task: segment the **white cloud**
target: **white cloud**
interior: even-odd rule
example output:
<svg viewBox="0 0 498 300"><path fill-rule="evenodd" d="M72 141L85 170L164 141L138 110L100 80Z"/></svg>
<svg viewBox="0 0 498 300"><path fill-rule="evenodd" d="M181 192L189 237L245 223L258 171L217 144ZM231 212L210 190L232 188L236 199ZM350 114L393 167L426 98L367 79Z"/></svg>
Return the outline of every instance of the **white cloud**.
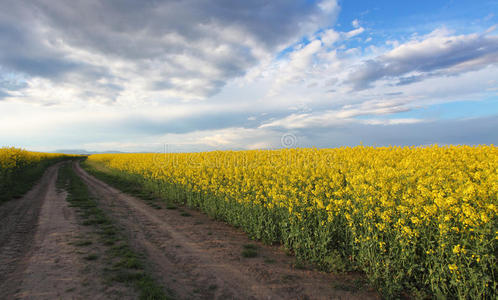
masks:
<svg viewBox="0 0 498 300"><path fill-rule="evenodd" d="M278 72L279 76L276 78L275 83L270 93L271 95L275 95L279 93L281 88L290 83L296 83L307 77L309 72L312 71L314 57L318 52L322 50L322 41L315 39L308 44L301 47L292 52L289 56L289 60L285 63L281 65Z"/></svg>
<svg viewBox="0 0 498 300"><path fill-rule="evenodd" d="M412 109L408 105L411 101L408 99L398 99L394 98L386 100L372 100L351 105L352 104L344 105L338 109L332 110L304 113L294 113L281 119L271 121L260 126L260 128L275 128L296 129L340 126L346 124L358 123L367 124L398 124L420 122L423 120L415 119L378 119L374 118L366 119L357 119L358 116L379 115L386 115L409 111Z"/></svg>
<svg viewBox="0 0 498 300"><path fill-rule="evenodd" d="M321 9L326 12L329 13L335 12L338 8L338 5L336 0L323 0L318 4Z"/></svg>
<svg viewBox="0 0 498 300"><path fill-rule="evenodd" d="M445 29L438 29L425 36L411 40L402 44L395 44L392 50L378 57L364 61L351 73L349 78L355 89L364 89L370 87L372 83L384 78L398 80L397 84L405 84L423 80L432 76L451 76L479 69L498 63L498 36L482 34L452 35Z"/></svg>
<svg viewBox="0 0 498 300"><path fill-rule="evenodd" d="M345 33L346 38L351 38L360 34L364 32L366 30L362 27L360 27Z"/></svg>
<svg viewBox="0 0 498 300"><path fill-rule="evenodd" d="M0 39L0 65L12 73L26 74L32 91L22 96L33 101L53 101L54 96L60 103L72 98L102 102L127 101L122 97L140 95L140 99L192 100L208 98L218 93L229 80L242 76L250 69L271 58L274 54L303 36L310 35L322 27L332 25L338 10L336 0L326 0L316 4L302 0L293 2L283 1L273 1L264 5L258 2L242 2L230 5L230 13L226 14L226 3L222 1L212 1L208 3L192 1L151 1L119 3L99 0L95 1L77 0L70 2L55 0L37 0L29 3L8 2L0 14L0 25L3 29ZM51 82L50 86L31 84L34 78ZM60 95L52 94L47 88L60 90ZM71 90L69 94L61 92Z"/></svg>
<svg viewBox="0 0 498 300"><path fill-rule="evenodd" d="M362 120L362 122L360 123L371 125L390 125L409 124L414 124L424 122L425 120L418 119L412 118L401 118L399 119L370 119Z"/></svg>
<svg viewBox="0 0 498 300"><path fill-rule="evenodd" d="M321 41L327 46L331 46L340 39L340 34L333 29L329 29L325 31L324 32L321 36Z"/></svg>

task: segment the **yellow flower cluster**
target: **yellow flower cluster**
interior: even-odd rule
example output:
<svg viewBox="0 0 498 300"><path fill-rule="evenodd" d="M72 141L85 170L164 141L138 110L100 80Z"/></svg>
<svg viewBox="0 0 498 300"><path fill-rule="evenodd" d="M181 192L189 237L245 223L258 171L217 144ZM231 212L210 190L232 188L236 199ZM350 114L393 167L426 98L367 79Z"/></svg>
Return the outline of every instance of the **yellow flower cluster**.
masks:
<svg viewBox="0 0 498 300"><path fill-rule="evenodd" d="M14 169L19 166L35 163L39 162L46 159L57 158L63 156L62 154L46 153L26 151L26 150L15 148L0 148L0 170L5 171L10 169Z"/></svg>
<svg viewBox="0 0 498 300"><path fill-rule="evenodd" d="M496 291L496 257L498 201L498 148L494 146L433 146L427 147L361 147L330 149L291 149L268 151L219 151L199 153L151 154L106 154L89 156L89 162L99 162L110 168L121 171L168 198L184 202L241 227L253 236L271 242L282 242L299 256L330 269L337 267L335 256L339 256L348 261L349 268L359 268L365 271L373 283L383 294L391 296L407 288L422 287L438 294L454 296L473 295L479 298L492 296Z"/></svg>
<svg viewBox="0 0 498 300"><path fill-rule="evenodd" d="M22 194L38 176L40 176L46 166L53 161L65 157L65 155L48 153L32 152L15 148L0 148L0 203L5 200L9 200L10 197Z"/></svg>

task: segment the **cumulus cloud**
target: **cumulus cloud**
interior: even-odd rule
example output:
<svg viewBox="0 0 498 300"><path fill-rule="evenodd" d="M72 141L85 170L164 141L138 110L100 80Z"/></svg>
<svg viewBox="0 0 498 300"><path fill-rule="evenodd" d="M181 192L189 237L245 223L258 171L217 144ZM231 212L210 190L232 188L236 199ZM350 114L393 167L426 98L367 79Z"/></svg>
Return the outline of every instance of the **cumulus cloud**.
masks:
<svg viewBox="0 0 498 300"><path fill-rule="evenodd" d="M340 39L340 34L336 31L333 29L329 29L325 31L324 32L321 36L321 41L327 46L331 46Z"/></svg>
<svg viewBox="0 0 498 300"><path fill-rule="evenodd" d="M354 48L344 50L344 43L348 40L363 33L366 30L362 27L358 27L350 31L343 32L328 28L318 32L305 42L297 43L287 54L285 60L276 62L273 85L269 95L275 95L279 94L291 85L298 85L304 83L309 87L316 87L325 78L329 77L327 81L334 80L339 80L335 77L330 79L331 72L343 73L343 71L348 64L348 56L356 56L360 54L361 50ZM326 82L321 85L331 85ZM336 75L343 76L340 73Z"/></svg>
<svg viewBox="0 0 498 300"><path fill-rule="evenodd" d="M482 68L498 63L498 36L484 34L450 35L448 31L439 29L427 35L396 46L390 51L375 58L364 61L351 72L348 79L355 90L367 89L375 82L382 79L397 80L397 84L402 85L413 83L434 76L452 76Z"/></svg>
<svg viewBox="0 0 498 300"><path fill-rule="evenodd" d="M101 82L95 86L82 87L79 98L107 97L111 94L123 96L138 90L152 98L200 99L214 95L231 79L242 75L250 68L296 38L313 33L321 27L331 25L337 12L337 1L325 0L315 4L306 1L250 1L236 2L223 0L211 1L195 1L151 0L137 1L77 0L69 2L60 0L39 0L26 2L10 0L3 0L0 15L0 66L13 73L19 73L54 81L62 85L76 85L82 82Z"/></svg>
<svg viewBox="0 0 498 300"><path fill-rule="evenodd" d="M318 52L322 50L322 42L319 40L314 40L306 45L299 45L297 49L290 53L288 62L284 64L281 68L279 76L276 78L274 86L270 94L277 94L282 87L287 84L292 83L296 83L300 81L307 76L312 71L311 68L314 62L314 57Z"/></svg>

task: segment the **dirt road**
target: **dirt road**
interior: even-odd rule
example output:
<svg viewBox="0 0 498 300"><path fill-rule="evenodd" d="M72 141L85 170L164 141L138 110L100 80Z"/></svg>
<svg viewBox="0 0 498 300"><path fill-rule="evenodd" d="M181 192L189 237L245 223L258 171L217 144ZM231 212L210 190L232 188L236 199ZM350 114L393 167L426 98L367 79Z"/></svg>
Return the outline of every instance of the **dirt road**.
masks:
<svg viewBox="0 0 498 300"><path fill-rule="evenodd" d="M7 202L0 206L0 298L5 299L10 298L15 293L21 282L23 272L26 266L27 256L33 251L33 243L36 231L35 230L41 208L46 198L51 181L56 180L58 165L48 168L41 181L30 191L23 198Z"/></svg>
<svg viewBox="0 0 498 300"><path fill-rule="evenodd" d="M297 269L293 267L294 259L286 255L276 247L266 246L248 239L244 233L226 224L212 220L204 214L189 210L173 210L152 208L141 200L123 193L88 174L77 163L73 163L75 170L88 186L94 195L99 198L104 209L128 232L129 238L135 248L145 254L156 277L180 299L374 299L378 297L374 292L365 290L355 291L355 287L351 285L352 277L334 275L311 270ZM258 246L258 257L246 258L241 255L245 245L253 243ZM337 287L348 287L349 291Z"/></svg>
<svg viewBox="0 0 498 300"><path fill-rule="evenodd" d="M90 264L82 259L81 250L74 245L75 240L82 235L90 235L89 229L78 224L74 209L69 207L66 199L66 192L56 190L56 180L61 162L47 169L39 183L21 199L12 200L0 206L0 299L108 299L113 297L110 291L114 288L102 284L99 274L99 266ZM134 294L131 290L128 294Z"/></svg>

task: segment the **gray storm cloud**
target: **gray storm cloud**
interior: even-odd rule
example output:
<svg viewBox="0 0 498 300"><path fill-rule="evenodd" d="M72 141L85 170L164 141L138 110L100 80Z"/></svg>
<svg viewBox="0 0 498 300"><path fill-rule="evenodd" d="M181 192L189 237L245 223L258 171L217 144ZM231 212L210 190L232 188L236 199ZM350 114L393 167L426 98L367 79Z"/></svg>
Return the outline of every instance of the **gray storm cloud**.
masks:
<svg viewBox="0 0 498 300"><path fill-rule="evenodd" d="M163 91L176 98L203 98L217 93L229 79L240 76L266 56L297 37L311 33L334 22L337 11L334 1L324 1L320 6L304 0L294 1L237 1L219 0L215 1L99 0L77 0L73 1L51 0L21 1L2 0L0 16L0 66L10 71L64 82L101 81L118 86L125 86L130 82L147 81L143 88L153 91ZM96 94L116 91L101 85L86 87Z"/></svg>

